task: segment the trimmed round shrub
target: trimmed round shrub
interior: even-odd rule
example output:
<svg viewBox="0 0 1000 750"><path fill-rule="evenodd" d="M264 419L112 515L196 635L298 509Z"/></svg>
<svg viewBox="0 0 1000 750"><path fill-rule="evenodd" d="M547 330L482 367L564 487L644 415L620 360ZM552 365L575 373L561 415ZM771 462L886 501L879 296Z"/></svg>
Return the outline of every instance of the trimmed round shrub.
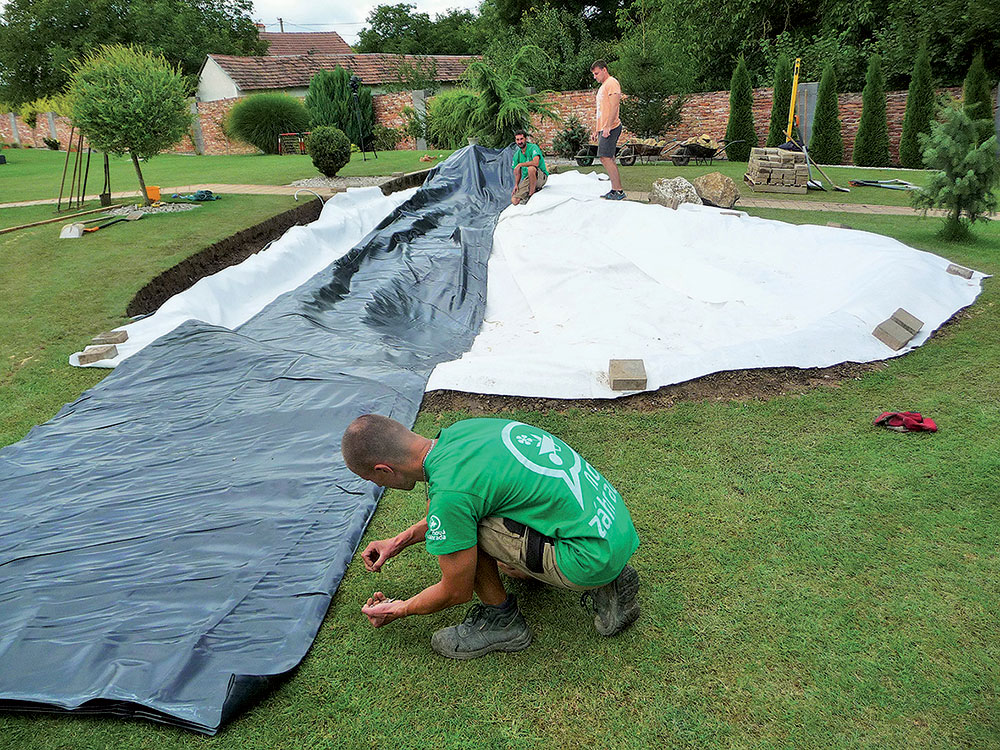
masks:
<svg viewBox="0 0 1000 750"><path fill-rule="evenodd" d="M288 95L280 93L259 93L242 99L233 106L226 121L226 135L254 146L267 154L278 154L278 134L289 132L305 132L308 128L310 116L300 100Z"/></svg>
<svg viewBox="0 0 1000 750"><path fill-rule="evenodd" d="M346 134L341 130L332 126L322 126L313 130L306 139L306 148L316 168L327 177L332 177L349 162L351 157L352 145Z"/></svg>

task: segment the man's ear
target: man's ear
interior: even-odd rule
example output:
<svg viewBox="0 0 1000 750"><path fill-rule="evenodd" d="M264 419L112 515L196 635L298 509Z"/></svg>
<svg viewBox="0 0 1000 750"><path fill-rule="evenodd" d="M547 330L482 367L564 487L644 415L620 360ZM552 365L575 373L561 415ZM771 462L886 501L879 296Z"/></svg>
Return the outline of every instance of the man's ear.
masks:
<svg viewBox="0 0 1000 750"><path fill-rule="evenodd" d="M391 476L396 473L392 467L387 464L383 463L378 463L373 468L373 472L378 476Z"/></svg>

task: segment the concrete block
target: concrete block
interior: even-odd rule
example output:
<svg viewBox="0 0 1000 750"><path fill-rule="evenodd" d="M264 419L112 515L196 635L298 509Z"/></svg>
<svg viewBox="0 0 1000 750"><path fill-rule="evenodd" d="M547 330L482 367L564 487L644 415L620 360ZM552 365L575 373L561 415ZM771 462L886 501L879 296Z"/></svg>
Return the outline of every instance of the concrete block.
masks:
<svg viewBox="0 0 1000 750"><path fill-rule="evenodd" d="M82 353L79 354L79 363L83 365L106 359L112 359L116 357L118 353L115 345L87 346Z"/></svg>
<svg viewBox="0 0 1000 750"><path fill-rule="evenodd" d="M609 379L612 390L620 391L631 390L642 390L646 388L647 380L643 360L639 359L616 360L612 358L609 362Z"/></svg>
<svg viewBox="0 0 1000 750"><path fill-rule="evenodd" d="M111 331L101 333L93 337L92 344L96 345L111 344L117 344L124 343L128 338L128 333L123 330L119 331Z"/></svg>
<svg viewBox="0 0 1000 750"><path fill-rule="evenodd" d="M890 318L895 321L912 334L916 334L923 326L923 322L900 307Z"/></svg>
<svg viewBox="0 0 1000 750"><path fill-rule="evenodd" d="M971 279L973 274L973 270L954 264L949 264L946 271L951 274L960 276L966 279Z"/></svg>
<svg viewBox="0 0 1000 750"><path fill-rule="evenodd" d="M826 226L835 228L846 229L853 229L853 227L842 223L834 222L827 222Z"/></svg>
<svg viewBox="0 0 1000 750"><path fill-rule="evenodd" d="M891 318L877 325L873 332L874 336L895 351L901 349L912 338L913 334L893 319Z"/></svg>

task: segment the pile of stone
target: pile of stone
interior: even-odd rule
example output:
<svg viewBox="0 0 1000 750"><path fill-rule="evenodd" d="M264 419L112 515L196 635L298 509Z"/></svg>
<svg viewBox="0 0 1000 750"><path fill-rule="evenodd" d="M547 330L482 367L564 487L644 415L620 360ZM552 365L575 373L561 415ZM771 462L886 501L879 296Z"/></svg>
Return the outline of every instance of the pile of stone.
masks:
<svg viewBox="0 0 1000 750"><path fill-rule="evenodd" d="M804 153L775 148L753 148L744 179L752 191L759 192L794 193L803 194L807 192L807 184L809 180L809 170Z"/></svg>

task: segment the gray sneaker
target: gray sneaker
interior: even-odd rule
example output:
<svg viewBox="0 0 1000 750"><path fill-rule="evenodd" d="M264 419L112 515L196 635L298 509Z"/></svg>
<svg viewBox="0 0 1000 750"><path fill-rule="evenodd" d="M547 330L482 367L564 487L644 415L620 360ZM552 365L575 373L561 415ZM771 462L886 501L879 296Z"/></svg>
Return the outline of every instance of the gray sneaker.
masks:
<svg viewBox="0 0 1000 750"><path fill-rule="evenodd" d="M627 564L617 578L612 582L602 587L585 592L581 598L581 604L588 609L588 598L595 614L594 620L595 628L601 635L612 636L622 631L632 624L639 617L640 609L637 596L639 581L637 572Z"/></svg>
<svg viewBox="0 0 1000 750"><path fill-rule="evenodd" d="M441 629L434 633L431 639L431 647L436 653L449 658L465 660L479 657L493 651L513 652L527 648L532 641L532 635L515 601L509 612L500 612L496 609L482 604L475 604L469 610L463 622L457 625Z"/></svg>

